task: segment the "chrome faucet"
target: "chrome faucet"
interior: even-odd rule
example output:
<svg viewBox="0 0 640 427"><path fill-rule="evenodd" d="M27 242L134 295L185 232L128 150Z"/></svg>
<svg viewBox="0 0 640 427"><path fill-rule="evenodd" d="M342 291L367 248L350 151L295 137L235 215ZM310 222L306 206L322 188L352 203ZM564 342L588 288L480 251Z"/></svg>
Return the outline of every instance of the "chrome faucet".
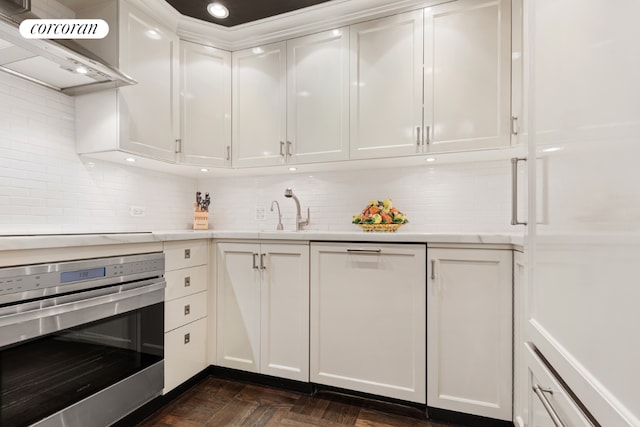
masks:
<svg viewBox="0 0 640 427"><path fill-rule="evenodd" d="M276 230L283 230L282 217L279 204L276 200L273 200L271 206L270 211L273 212L274 210L274 204L277 208L278 216L278 224Z"/></svg>
<svg viewBox="0 0 640 427"><path fill-rule="evenodd" d="M301 227L309 225L310 219L310 212L308 207L307 212L307 218L303 219L301 215L301 208L299 200L293 192L291 188L286 188L284 195L287 198L291 198L295 201L297 211L296 214L296 231L300 231Z"/></svg>

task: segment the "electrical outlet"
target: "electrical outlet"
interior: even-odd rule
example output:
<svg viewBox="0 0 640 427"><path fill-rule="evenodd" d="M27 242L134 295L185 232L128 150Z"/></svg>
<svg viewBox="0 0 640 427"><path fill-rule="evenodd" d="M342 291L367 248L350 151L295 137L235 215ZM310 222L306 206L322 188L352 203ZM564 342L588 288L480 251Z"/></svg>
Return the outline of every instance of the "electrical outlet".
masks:
<svg viewBox="0 0 640 427"><path fill-rule="evenodd" d="M265 220L265 208L263 207L256 207L255 212L255 218L257 221L261 221Z"/></svg>
<svg viewBox="0 0 640 427"><path fill-rule="evenodd" d="M130 216L135 217L144 217L146 214L146 207L134 206L130 206Z"/></svg>

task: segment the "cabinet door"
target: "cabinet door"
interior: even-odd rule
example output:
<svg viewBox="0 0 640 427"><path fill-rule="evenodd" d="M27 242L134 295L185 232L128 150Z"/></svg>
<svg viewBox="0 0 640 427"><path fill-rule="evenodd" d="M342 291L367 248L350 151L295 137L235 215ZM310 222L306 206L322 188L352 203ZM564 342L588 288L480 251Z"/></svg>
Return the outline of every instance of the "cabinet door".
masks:
<svg viewBox="0 0 640 427"><path fill-rule="evenodd" d="M164 394L176 387L206 368L207 326L207 320L204 318L188 324L165 334L165 381Z"/></svg>
<svg viewBox="0 0 640 427"><path fill-rule="evenodd" d="M349 135L349 27L329 31L287 41L287 161L293 163L302 163L341 160L348 159Z"/></svg>
<svg viewBox="0 0 640 427"><path fill-rule="evenodd" d="M261 47L232 52L233 76L233 150L232 155L234 167L275 165L285 162L286 140L286 43L282 42Z"/></svg>
<svg viewBox="0 0 640 427"><path fill-rule="evenodd" d="M231 53L223 50L188 42L181 41L181 128L182 150L181 162L198 165L220 167L231 166Z"/></svg>
<svg viewBox="0 0 640 427"><path fill-rule="evenodd" d="M423 82L423 11L415 11L351 26L351 86L350 149L351 158L365 158L388 157L415 154L422 151L422 136L421 132L423 119L422 106Z"/></svg>
<svg viewBox="0 0 640 427"><path fill-rule="evenodd" d="M425 9L425 48L424 121L429 151L442 151L476 149L510 145L511 12L509 0L463 0Z"/></svg>
<svg viewBox="0 0 640 427"><path fill-rule="evenodd" d="M261 291L261 373L305 382L309 381L309 250L306 245L263 244L261 248L263 281Z"/></svg>
<svg viewBox="0 0 640 427"><path fill-rule="evenodd" d="M426 403L425 353L426 317L425 285L426 277L426 250L424 245L360 244L350 245L315 243L311 244L310 378L312 382L420 403Z"/></svg>
<svg viewBox="0 0 640 427"><path fill-rule="evenodd" d="M430 249L427 306L428 317L427 344L427 406L510 421L512 416L512 253L507 250L457 249Z"/></svg>
<svg viewBox="0 0 640 427"><path fill-rule="evenodd" d="M119 88L118 106L120 134L120 148L145 156L165 160L174 161L176 156L176 140L178 136L177 74L178 54L178 38L172 31L159 25L146 15L122 1L120 20L120 65L123 71L132 76L139 82L135 85Z"/></svg>
<svg viewBox="0 0 640 427"><path fill-rule="evenodd" d="M221 366L259 373L260 341L260 271L258 267L259 244L229 243L217 243L217 290L218 294L216 316L217 314L217 363Z"/></svg>

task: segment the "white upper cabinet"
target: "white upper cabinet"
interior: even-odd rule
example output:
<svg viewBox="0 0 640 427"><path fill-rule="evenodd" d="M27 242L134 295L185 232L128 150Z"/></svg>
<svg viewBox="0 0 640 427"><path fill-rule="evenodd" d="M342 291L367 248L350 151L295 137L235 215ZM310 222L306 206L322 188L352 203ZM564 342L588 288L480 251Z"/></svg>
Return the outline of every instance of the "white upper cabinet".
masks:
<svg viewBox="0 0 640 427"><path fill-rule="evenodd" d="M423 11L420 10L351 26L351 65L350 70L351 78L350 155L352 159L388 157L415 154L421 151L423 74L422 70L423 52Z"/></svg>
<svg viewBox="0 0 640 427"><path fill-rule="evenodd" d="M232 56L233 70L233 148L232 153L233 163L235 167L262 166L284 163L286 153L286 44L282 42L254 48L233 52Z"/></svg>
<svg viewBox="0 0 640 427"><path fill-rule="evenodd" d="M424 129L427 148L430 152L489 148L510 145L511 117L511 9L509 0L462 0L425 9Z"/></svg>
<svg viewBox="0 0 640 427"><path fill-rule="evenodd" d="M176 158L176 140L178 136L177 74L178 54L178 37L169 29L164 27L145 14L123 1L99 5L105 9L100 16L112 16L114 21L110 22L111 36L117 38L117 51L106 42L96 45L96 50L111 63L136 79L139 84L80 96L76 98L76 135L77 151L81 154L120 150L148 157L173 162Z"/></svg>
<svg viewBox="0 0 640 427"><path fill-rule="evenodd" d="M342 160L348 159L349 135L349 28L341 28L287 41L287 161L291 163L303 163Z"/></svg>
<svg viewBox="0 0 640 427"><path fill-rule="evenodd" d="M233 53L233 165L240 167L343 160L348 159L349 117L348 109L349 89L349 71L348 28L341 28L266 46L252 48Z"/></svg>
<svg viewBox="0 0 640 427"><path fill-rule="evenodd" d="M181 156L180 161L184 163L216 167L231 167L231 53L226 51L182 40L180 48L180 86Z"/></svg>

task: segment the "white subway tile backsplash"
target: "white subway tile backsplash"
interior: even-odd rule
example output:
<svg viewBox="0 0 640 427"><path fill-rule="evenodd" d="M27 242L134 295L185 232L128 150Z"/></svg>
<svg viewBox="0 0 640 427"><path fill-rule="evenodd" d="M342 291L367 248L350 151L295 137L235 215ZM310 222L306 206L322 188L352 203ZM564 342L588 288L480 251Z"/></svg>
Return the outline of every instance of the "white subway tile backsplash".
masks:
<svg viewBox="0 0 640 427"><path fill-rule="evenodd" d="M41 233L138 231L184 228L189 227L192 217L192 206L196 185L196 180L98 161L81 159L75 152L74 127L75 106L72 98L0 72L0 113L0 133L0 234L15 233ZM146 217L130 217L130 205L146 207Z"/></svg>
<svg viewBox="0 0 640 427"><path fill-rule="evenodd" d="M316 173L311 176L302 174L281 176L200 179L199 188L212 194L212 206L209 223L216 229L274 230L277 223L277 214L269 211L272 200L278 200L282 210L285 229L293 230L295 218L295 204L283 196L285 188L292 187L296 195L300 198L303 209L311 208L311 223L306 229L328 231L353 231L358 229L351 222L352 216L359 213L369 200L391 198L396 206L407 215L410 221L403 229L421 232L513 232L509 222L510 184L510 163L506 161L499 161L391 169ZM264 221L255 220L256 207L266 207Z"/></svg>

